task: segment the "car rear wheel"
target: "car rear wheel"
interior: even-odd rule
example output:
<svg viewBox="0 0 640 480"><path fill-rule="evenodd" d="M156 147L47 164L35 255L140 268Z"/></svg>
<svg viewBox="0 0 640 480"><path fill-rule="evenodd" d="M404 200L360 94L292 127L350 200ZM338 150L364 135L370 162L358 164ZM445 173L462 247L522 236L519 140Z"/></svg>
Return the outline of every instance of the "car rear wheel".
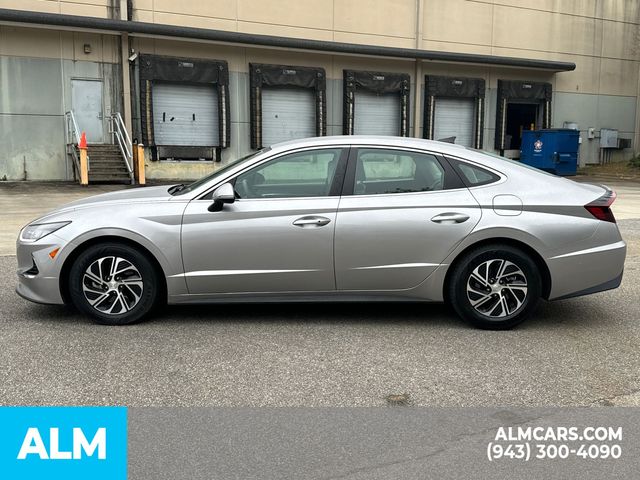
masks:
<svg viewBox="0 0 640 480"><path fill-rule="evenodd" d="M138 321L152 309L158 297L158 281L154 267L146 256L133 248L121 244L111 243L92 246L80 254L70 269L69 280L69 289L71 300L78 310L92 317L95 322L107 325L125 325Z"/></svg>
<svg viewBox="0 0 640 480"><path fill-rule="evenodd" d="M499 330L512 328L526 319L535 309L541 295L542 287L541 277L536 263L530 256L518 249L510 246L497 244L480 247L468 253L456 263L450 277L448 295L450 303L459 316L478 328Z"/></svg>

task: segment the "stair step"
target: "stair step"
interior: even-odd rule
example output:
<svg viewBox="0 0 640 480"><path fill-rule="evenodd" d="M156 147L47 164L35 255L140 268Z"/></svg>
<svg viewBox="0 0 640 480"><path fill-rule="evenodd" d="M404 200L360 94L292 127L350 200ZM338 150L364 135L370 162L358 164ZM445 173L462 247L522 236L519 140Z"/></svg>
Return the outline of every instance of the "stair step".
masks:
<svg viewBox="0 0 640 480"><path fill-rule="evenodd" d="M90 174L89 176L89 180L125 180L129 181L130 177L127 175L121 175L101 174Z"/></svg>
<svg viewBox="0 0 640 480"><path fill-rule="evenodd" d="M128 176L129 174L127 170L109 169L91 169L89 172L90 175L93 174L118 175L126 175Z"/></svg>
<svg viewBox="0 0 640 480"><path fill-rule="evenodd" d="M107 163L117 163L125 165L124 164L124 159L120 158L96 157L90 156L90 161L94 162Z"/></svg>
<svg viewBox="0 0 640 480"><path fill-rule="evenodd" d="M116 163L120 164L125 165L124 159L120 158L107 158L93 157L89 157L91 162L108 163Z"/></svg>

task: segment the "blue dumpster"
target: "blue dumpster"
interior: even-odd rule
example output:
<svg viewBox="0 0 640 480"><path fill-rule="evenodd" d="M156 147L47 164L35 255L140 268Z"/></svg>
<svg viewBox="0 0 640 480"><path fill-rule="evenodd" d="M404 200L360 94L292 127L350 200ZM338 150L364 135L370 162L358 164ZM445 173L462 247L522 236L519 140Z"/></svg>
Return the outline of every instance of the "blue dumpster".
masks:
<svg viewBox="0 0 640 480"><path fill-rule="evenodd" d="M576 175L578 162L579 131L571 129L544 129L523 131L522 138L520 162L559 175Z"/></svg>

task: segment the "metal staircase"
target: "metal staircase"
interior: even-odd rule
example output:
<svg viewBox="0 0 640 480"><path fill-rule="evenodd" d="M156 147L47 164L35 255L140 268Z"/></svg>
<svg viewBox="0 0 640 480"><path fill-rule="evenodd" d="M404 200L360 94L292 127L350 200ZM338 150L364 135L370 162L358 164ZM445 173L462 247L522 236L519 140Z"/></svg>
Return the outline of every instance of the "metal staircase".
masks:
<svg viewBox="0 0 640 480"><path fill-rule="evenodd" d="M109 127L113 144L87 144L87 166L89 183L134 183L132 144L120 113L115 113L108 117ZM74 173L74 179L79 180L81 176L81 167L79 146L81 137L81 132L72 110L65 113L66 123L66 133L67 153L72 161Z"/></svg>
<svg viewBox="0 0 640 480"><path fill-rule="evenodd" d="M92 183L96 182L125 183L131 182L131 177L128 170L127 165L123 158L118 145L112 144L88 144L89 168L89 182Z"/></svg>

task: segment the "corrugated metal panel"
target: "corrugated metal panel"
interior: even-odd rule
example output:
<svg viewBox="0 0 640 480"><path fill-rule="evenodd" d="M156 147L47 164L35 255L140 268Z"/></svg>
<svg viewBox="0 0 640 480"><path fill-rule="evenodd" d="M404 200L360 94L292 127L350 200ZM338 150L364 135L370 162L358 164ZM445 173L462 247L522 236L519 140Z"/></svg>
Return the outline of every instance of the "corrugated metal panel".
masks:
<svg viewBox="0 0 640 480"><path fill-rule="evenodd" d="M398 93L380 95L367 91L356 91L354 102L354 133L357 135L387 135L398 136L400 133L400 117L401 113L400 102L400 97Z"/></svg>
<svg viewBox="0 0 640 480"><path fill-rule="evenodd" d="M262 91L262 131L263 145L266 147L283 141L316 136L316 124L315 119L316 115L315 94L314 90L303 88L274 88L264 87Z"/></svg>
<svg viewBox="0 0 640 480"><path fill-rule="evenodd" d="M195 146L219 146L219 139L218 93L215 85L190 85L159 83L152 86L154 136L156 145Z"/></svg>
<svg viewBox="0 0 640 480"><path fill-rule="evenodd" d="M474 147L474 141L473 135L474 125L474 99L470 98L436 98L435 102L434 121L434 139L438 140L449 137L456 136L455 143L469 147Z"/></svg>

